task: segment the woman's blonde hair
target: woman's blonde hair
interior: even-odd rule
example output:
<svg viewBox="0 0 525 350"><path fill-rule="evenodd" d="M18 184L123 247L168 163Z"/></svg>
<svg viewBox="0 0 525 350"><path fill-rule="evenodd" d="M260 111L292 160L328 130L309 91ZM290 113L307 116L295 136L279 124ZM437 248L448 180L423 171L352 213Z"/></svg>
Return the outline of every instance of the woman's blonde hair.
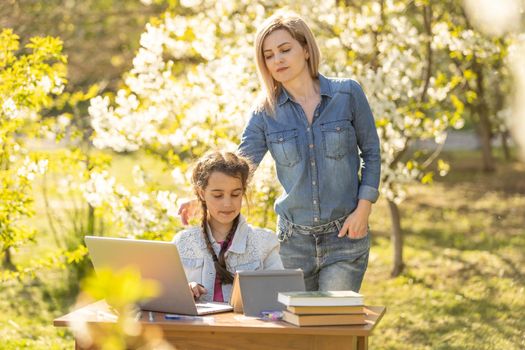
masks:
<svg viewBox="0 0 525 350"><path fill-rule="evenodd" d="M308 54L308 67L311 77L315 80L318 76L318 71L320 60L320 52L313 34L311 30L303 19L297 13L280 11L265 20L258 29L254 45L255 51L255 57L258 76L262 86L263 94L262 99L257 107L259 111L264 110L271 115L274 115L276 103L278 97L282 90L282 85L273 78L267 68L263 52L263 43L267 36L273 32L281 29L285 30L307 50Z"/></svg>

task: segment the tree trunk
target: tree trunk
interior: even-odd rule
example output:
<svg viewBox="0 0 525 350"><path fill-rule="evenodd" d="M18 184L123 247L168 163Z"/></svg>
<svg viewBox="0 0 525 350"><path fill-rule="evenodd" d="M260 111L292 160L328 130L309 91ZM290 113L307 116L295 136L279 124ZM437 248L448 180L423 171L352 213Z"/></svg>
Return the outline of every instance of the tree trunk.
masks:
<svg viewBox="0 0 525 350"><path fill-rule="evenodd" d="M8 247L8 248L4 250L4 256L2 262L2 266L3 268L9 270L14 271L16 270L16 266L14 265L12 261L12 257L10 247Z"/></svg>
<svg viewBox="0 0 525 350"><path fill-rule="evenodd" d="M396 203L390 200L388 200L389 207L391 216L392 227L391 236L391 242L393 249L393 268L391 272L391 276L394 277L398 276L402 271L404 267L402 252L403 254L403 241L402 234L401 221L399 209Z"/></svg>
<svg viewBox="0 0 525 350"><path fill-rule="evenodd" d="M492 146L491 142L492 136L492 124L488 116L490 112L487 104L486 103L484 92L484 74L483 69L477 60L474 56L472 68L476 74L476 84L477 100L475 104L475 112L479 120L477 128L478 134L480 139L482 154L483 172L492 172L495 170L494 159L492 152Z"/></svg>
<svg viewBox="0 0 525 350"><path fill-rule="evenodd" d="M489 120L486 114L485 115L486 111L478 110L479 118L479 124L477 129L480 140L482 155L483 172L493 172L495 169L494 162L494 158L492 153L491 134L491 125Z"/></svg>
<svg viewBox="0 0 525 350"><path fill-rule="evenodd" d="M88 208L87 227L87 234L92 236L95 235L95 219L94 208L90 205L88 203Z"/></svg>
<svg viewBox="0 0 525 350"><path fill-rule="evenodd" d="M505 131L500 133L502 149L503 149L504 157L507 162L512 160L512 158L509 147L508 142L508 138L509 134L508 131Z"/></svg>

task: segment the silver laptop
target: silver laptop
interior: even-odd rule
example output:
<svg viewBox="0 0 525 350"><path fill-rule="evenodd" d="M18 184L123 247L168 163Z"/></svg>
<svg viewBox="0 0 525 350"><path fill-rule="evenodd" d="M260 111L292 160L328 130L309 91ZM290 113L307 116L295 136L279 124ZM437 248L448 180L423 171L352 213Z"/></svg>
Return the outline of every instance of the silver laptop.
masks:
<svg viewBox="0 0 525 350"><path fill-rule="evenodd" d="M85 241L93 264L96 271L103 268L109 268L116 271L126 267L137 268L143 279L156 280L161 288L159 295L152 299L143 302L138 305L144 310L190 315L201 315L231 311L232 307L226 303L196 303L191 292L179 255L177 248L174 243L168 242L117 238L90 236L85 236Z"/></svg>

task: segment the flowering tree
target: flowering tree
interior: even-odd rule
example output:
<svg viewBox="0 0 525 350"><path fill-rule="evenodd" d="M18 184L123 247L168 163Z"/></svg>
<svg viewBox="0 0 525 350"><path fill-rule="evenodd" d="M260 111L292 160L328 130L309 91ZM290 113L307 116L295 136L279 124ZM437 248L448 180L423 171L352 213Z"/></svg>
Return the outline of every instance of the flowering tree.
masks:
<svg viewBox="0 0 525 350"><path fill-rule="evenodd" d="M512 41L510 37L503 38L491 37L482 32L475 30L459 1L453 0L436 6L440 12L440 20L435 29L436 34L439 38L439 48L445 51L448 55L446 62L449 63L448 69L454 74L463 78L456 92L465 107L465 114L473 123L479 137L483 162L482 166L484 171L495 171L495 164L492 149L492 140L497 134L501 135L507 158L509 156L506 141L508 134L508 129L504 120L502 111L506 102L506 96L511 92L511 87L508 68L504 65L508 52L508 48Z"/></svg>
<svg viewBox="0 0 525 350"><path fill-rule="evenodd" d="M463 0L464 7L473 26L490 37L495 41L504 41L508 42L508 55L505 60L506 68L511 70L513 77L513 92L512 101L505 101L509 102L506 109L500 111L499 116L503 116L504 125L511 130L517 143L522 159L525 159L525 70L523 64L523 59L525 56L525 23L523 15L523 9L525 5L525 1L521 0L507 0L496 3L485 0L477 2L470 0ZM500 80L494 83L500 83Z"/></svg>
<svg viewBox="0 0 525 350"><path fill-rule="evenodd" d="M148 25L141 39L141 47L133 62L133 67L125 79L126 87L118 91L113 101L107 96L100 96L92 100L89 110L95 132L94 145L101 148L107 147L117 151L134 151L141 148L158 156L171 168L175 185L181 189L188 189L188 160L199 156L209 149L215 147L230 149L235 148L257 90L257 81L251 57L251 37L254 31L253 22L262 22L265 12L261 5L219 2L210 2L194 9L187 8L188 15L182 16L169 12L156 22ZM176 217L178 197L190 194L188 190L175 193L151 189L132 194L105 174L96 174L86 188L86 196L94 206L108 205L120 220L135 236L162 230L173 232L173 221ZM273 176L264 176L265 170L259 170L260 191L254 195L255 204L265 204L251 206L252 210L262 210L261 221L265 226L270 219L268 213L277 192ZM126 202L134 205L123 206ZM93 185L98 181L98 187Z"/></svg>
<svg viewBox="0 0 525 350"><path fill-rule="evenodd" d="M251 49L255 27L278 7L275 1L268 1L256 4L237 1L217 2L211 1L185 1L179 10L184 16L169 11L148 26L141 39L141 48L134 60L134 66L125 79L126 85L113 100L106 96L99 96L91 101L90 113L95 134L94 143L97 147L108 147L118 151L133 151L142 148L160 156L172 168L175 182L187 188L187 161L213 147L234 148L258 89ZM390 205L393 226L394 258L394 276L400 272L403 265L400 215L398 205L405 197L405 186L415 181L432 182L432 172L427 170L439 153L449 127L461 127L463 104L453 91L464 78L441 69L436 61L446 54L441 48L441 37L435 35L436 19L429 4L423 1L408 5L400 1L384 1L356 6L325 2L305 2L288 6L304 16L314 29L325 57L321 70L324 74L353 77L363 85L373 110L381 139L383 169L381 190ZM275 177L266 175L255 180L263 194L257 197L266 208L277 192ZM440 147L428 155L415 151L411 146L417 139L434 139ZM115 198L116 187L103 195L98 191L90 191L93 198ZM438 160L438 170L441 175L447 174L448 164ZM173 203L177 196L170 194L164 203ZM150 211L146 216L154 218Z"/></svg>
<svg viewBox="0 0 525 350"><path fill-rule="evenodd" d="M35 233L34 229L21 224L21 220L33 214L32 203L32 186L36 176L44 173L47 166L47 160L36 153L29 151L24 145L21 135L35 136L40 132L37 123L40 119L39 110L51 105L53 96L61 93L64 86L65 66L66 57L61 53L62 44L59 39L48 37L33 37L25 47L28 53L19 55L19 37L9 29L3 29L0 36L0 168L0 254L3 258L4 267L15 268L11 260L10 248L19 246L32 239Z"/></svg>

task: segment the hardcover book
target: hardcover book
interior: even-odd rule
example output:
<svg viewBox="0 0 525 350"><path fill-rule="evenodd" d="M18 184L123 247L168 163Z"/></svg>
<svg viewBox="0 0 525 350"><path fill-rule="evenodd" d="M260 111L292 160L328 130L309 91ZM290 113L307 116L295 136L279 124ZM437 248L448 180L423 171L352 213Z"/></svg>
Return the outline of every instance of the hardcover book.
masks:
<svg viewBox="0 0 525 350"><path fill-rule="evenodd" d="M278 301L287 306L363 306L364 304L362 295L352 291L308 291L306 292L286 292L278 294Z"/></svg>
<svg viewBox="0 0 525 350"><path fill-rule="evenodd" d="M283 320L289 323L293 324L297 326L311 326L344 325L355 325L366 324L365 317L366 315L364 313L360 314L343 314L321 315L300 315L294 314L285 310L283 313Z"/></svg>
<svg viewBox="0 0 525 350"><path fill-rule="evenodd" d="M349 314L364 313L365 311L364 306L288 306L287 309L289 312L300 315L325 314Z"/></svg>

